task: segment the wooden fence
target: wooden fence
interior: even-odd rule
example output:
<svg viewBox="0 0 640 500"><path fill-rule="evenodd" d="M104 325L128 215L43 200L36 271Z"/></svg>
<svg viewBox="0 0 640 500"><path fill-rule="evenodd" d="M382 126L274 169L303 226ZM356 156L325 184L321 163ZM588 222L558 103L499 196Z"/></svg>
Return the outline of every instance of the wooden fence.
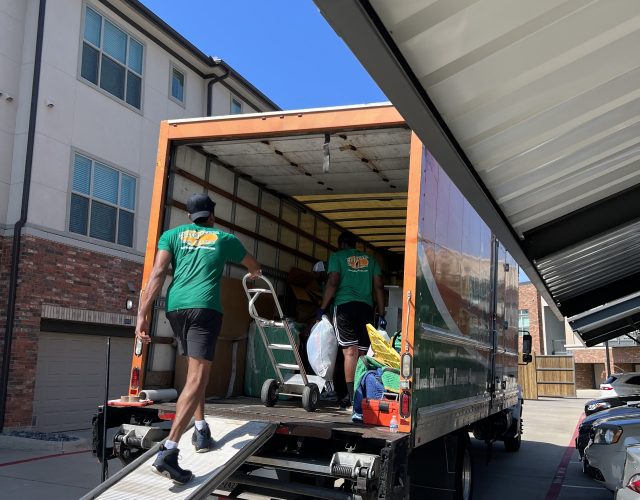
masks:
<svg viewBox="0 0 640 500"><path fill-rule="evenodd" d="M536 399L541 396L550 397L576 397L575 378L575 366L573 356L569 355L533 355L533 361L527 364L519 363L518 372L518 381L523 390L523 398L528 399Z"/></svg>

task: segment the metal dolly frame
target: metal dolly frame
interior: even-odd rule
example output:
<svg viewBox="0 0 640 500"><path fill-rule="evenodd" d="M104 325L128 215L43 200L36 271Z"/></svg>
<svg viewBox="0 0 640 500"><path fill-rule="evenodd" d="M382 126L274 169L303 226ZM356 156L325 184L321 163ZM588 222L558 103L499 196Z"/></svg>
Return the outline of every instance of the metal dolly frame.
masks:
<svg viewBox="0 0 640 500"><path fill-rule="evenodd" d="M267 354L276 374L277 379L267 379L263 384L261 392L261 402L268 407L275 406L279 395L297 397L302 398L302 405L305 410L311 412L316 410L320 398L320 394L327 382L324 378L314 375L307 374L290 327L284 315L272 283L264 276L253 278L249 272L242 278L242 283L249 302L248 306L250 316L255 320L258 331L266 350ZM256 308L256 301L263 294L270 294L275 302L280 320L271 320L261 317ZM287 335L289 344L274 344L270 342L264 328L266 326L283 328ZM278 363L272 353L277 350L293 352L297 364ZM262 280L268 288L248 288L247 280ZM298 372L291 374L283 375L283 371Z"/></svg>

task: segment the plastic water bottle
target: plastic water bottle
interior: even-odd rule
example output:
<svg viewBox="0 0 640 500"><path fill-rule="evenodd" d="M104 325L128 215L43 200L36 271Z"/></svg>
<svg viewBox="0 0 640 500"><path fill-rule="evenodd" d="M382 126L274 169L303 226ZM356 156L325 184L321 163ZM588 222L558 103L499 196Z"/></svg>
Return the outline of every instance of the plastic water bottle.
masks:
<svg viewBox="0 0 640 500"><path fill-rule="evenodd" d="M391 419L389 427L391 433L397 433L398 431L398 421L395 414L393 414Z"/></svg>

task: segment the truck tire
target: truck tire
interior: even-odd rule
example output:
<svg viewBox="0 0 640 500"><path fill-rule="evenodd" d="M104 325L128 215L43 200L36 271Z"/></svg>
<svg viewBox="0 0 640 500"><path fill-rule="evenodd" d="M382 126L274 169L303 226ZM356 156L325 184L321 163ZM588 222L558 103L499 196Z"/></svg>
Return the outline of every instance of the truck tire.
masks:
<svg viewBox="0 0 640 500"><path fill-rule="evenodd" d="M521 434L520 434L516 437L512 437L504 438L504 443L505 449L507 452L511 452L511 453L519 451L519 450L521 446Z"/></svg>
<svg viewBox="0 0 640 500"><path fill-rule="evenodd" d="M518 425L519 429L518 436L514 437L507 437L503 440L506 451L511 453L519 451L521 446L522 430L522 419L519 419L516 425Z"/></svg>
<svg viewBox="0 0 640 500"><path fill-rule="evenodd" d="M470 441L468 436L462 435L459 441L456 464L455 485L455 492L454 496L455 500L471 500L473 495L473 470L470 446Z"/></svg>
<svg viewBox="0 0 640 500"><path fill-rule="evenodd" d="M316 384L312 383L308 383L304 388L302 394L302 405L305 410L309 412L313 412L316 410L319 400L319 390Z"/></svg>
<svg viewBox="0 0 640 500"><path fill-rule="evenodd" d="M263 404L267 407L273 407L277 401L278 397L278 382L274 379L269 379L264 382L262 387L261 394L261 400Z"/></svg>

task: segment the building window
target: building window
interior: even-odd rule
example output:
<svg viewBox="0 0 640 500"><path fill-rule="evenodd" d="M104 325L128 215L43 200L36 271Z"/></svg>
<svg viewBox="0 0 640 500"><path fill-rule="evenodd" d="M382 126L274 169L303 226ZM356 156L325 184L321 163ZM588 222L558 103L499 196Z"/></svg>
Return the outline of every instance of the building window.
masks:
<svg viewBox="0 0 640 500"><path fill-rule="evenodd" d="M117 98L136 108L141 110L141 101L143 70L143 57L144 49L143 45L89 7L85 7L84 30L80 74L83 79L97 86Z"/></svg>
<svg viewBox="0 0 640 500"><path fill-rule="evenodd" d="M170 93L171 97L175 100L180 104L184 104L185 100L185 74L172 65L171 68L171 84Z"/></svg>
<svg viewBox="0 0 640 500"><path fill-rule="evenodd" d="M237 99L233 97L231 99L231 114L242 114L242 103Z"/></svg>
<svg viewBox="0 0 640 500"><path fill-rule="evenodd" d="M518 329L520 335L524 335L524 333L529 333L529 310L523 309L518 311L519 314L518 319Z"/></svg>
<svg viewBox="0 0 640 500"><path fill-rule="evenodd" d="M133 239L136 191L136 178L126 174L86 156L76 153L74 157L69 223L69 231L102 240L130 247L133 247Z"/></svg>

